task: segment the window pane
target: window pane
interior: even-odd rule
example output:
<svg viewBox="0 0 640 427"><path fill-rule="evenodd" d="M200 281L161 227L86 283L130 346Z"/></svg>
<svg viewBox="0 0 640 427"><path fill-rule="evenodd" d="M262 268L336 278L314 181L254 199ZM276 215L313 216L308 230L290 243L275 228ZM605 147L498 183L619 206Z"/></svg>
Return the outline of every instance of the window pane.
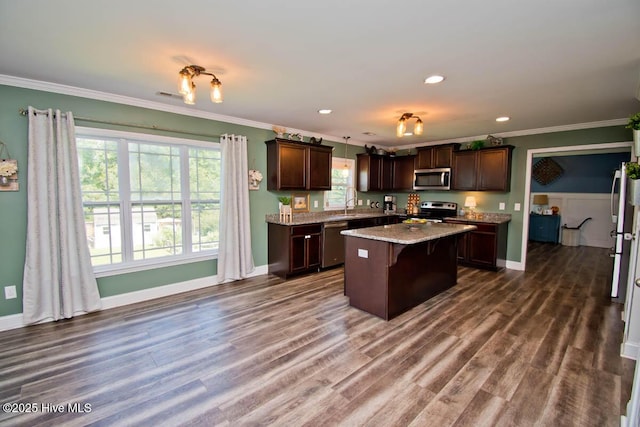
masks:
<svg viewBox="0 0 640 427"><path fill-rule="evenodd" d="M180 198L180 166L179 149L176 147L135 143L129 143L129 160L131 167L131 194L132 200L175 200Z"/></svg>
<svg viewBox="0 0 640 427"><path fill-rule="evenodd" d="M218 249L219 233L219 215L220 217L219 203L196 203L192 205L192 252L198 252L208 250Z"/></svg>
<svg viewBox="0 0 640 427"><path fill-rule="evenodd" d="M85 222L88 244L93 266L121 262L122 256L120 213L118 205L84 205Z"/></svg>
<svg viewBox="0 0 640 427"><path fill-rule="evenodd" d="M133 204L131 213L134 259L136 260L173 255L182 253L181 218L181 213L182 209L180 204Z"/></svg>
<svg viewBox="0 0 640 427"><path fill-rule="evenodd" d="M324 199L325 208L333 209L344 208L348 189L348 198L351 199L353 195L355 169L355 161L352 159L347 159L334 157L332 161L332 189L329 191L325 191L325 201ZM348 207L355 207L356 201L354 200L348 200Z"/></svg>
<svg viewBox="0 0 640 427"><path fill-rule="evenodd" d="M118 187L117 141L79 138L77 141L80 176L83 201L104 202L119 200Z"/></svg>

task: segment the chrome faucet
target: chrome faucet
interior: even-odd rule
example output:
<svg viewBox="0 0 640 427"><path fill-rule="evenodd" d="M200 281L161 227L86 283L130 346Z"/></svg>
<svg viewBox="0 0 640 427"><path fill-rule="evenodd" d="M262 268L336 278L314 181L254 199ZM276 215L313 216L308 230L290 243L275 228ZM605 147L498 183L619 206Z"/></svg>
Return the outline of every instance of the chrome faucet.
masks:
<svg viewBox="0 0 640 427"><path fill-rule="evenodd" d="M345 207L344 212L345 216L347 213L348 203L351 201L355 202L354 203L354 209L357 203L357 191L355 187L348 186L346 189L345 194ZM349 198L350 189L353 193L353 197Z"/></svg>

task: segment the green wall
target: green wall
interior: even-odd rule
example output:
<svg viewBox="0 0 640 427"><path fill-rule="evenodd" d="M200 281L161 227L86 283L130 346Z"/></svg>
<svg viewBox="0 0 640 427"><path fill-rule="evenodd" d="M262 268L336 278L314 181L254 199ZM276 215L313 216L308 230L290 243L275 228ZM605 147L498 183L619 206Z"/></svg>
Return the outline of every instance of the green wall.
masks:
<svg viewBox="0 0 640 427"><path fill-rule="evenodd" d="M0 316L22 313L22 285L26 232L26 172L28 119L18 114L18 109L30 106L40 109L50 108L73 112L75 117L86 117L109 121L141 124L185 131L217 135L225 133L248 136L249 167L266 173L266 141L274 137L272 130L249 127L91 99L0 85L0 140L7 144L12 158L18 159L20 192L0 192L0 289L9 285L17 286L18 299L6 300L0 292ZM507 260L520 261L523 212L513 212L513 204L524 202L526 149L595 143L631 141L631 131L620 126L615 127L507 138L504 143L514 145L511 193L472 193L477 197L480 212L497 212L499 202L506 202L507 213L514 215L509 227ZM97 279L101 295L105 297L210 276L216 273L216 261L205 261L107 277ZM264 220L265 214L277 212L277 194L266 191L264 180L259 191L250 191L250 207L253 254L256 266L267 265L267 228ZM467 193L453 192L420 192L422 200L432 199L462 203ZM78 122L79 126L102 127L133 132L149 133L185 138L184 134L159 131L151 131ZM312 192L310 196L312 210L322 210L323 192ZM359 193L359 200L382 201L382 193ZM327 141L322 143L336 147L335 156L344 157L344 143ZM348 158L355 158L355 153L364 152L363 148L349 145ZM398 199L398 207L406 205L406 193L400 193ZM318 201L319 208L313 208L314 200ZM217 142L217 138L209 139Z"/></svg>
<svg viewBox="0 0 640 427"><path fill-rule="evenodd" d="M266 140L273 139L274 133L269 129L262 129L113 103L40 91L0 85L0 138L8 147L12 158L18 159L20 192L0 192L0 316L22 313L22 285L27 226L26 219L27 203L26 199L27 141L28 119L18 113L18 109L32 106L38 109L50 108L73 112L74 117L87 117L101 120L163 127L180 131L217 135L226 133L245 135L248 139L248 163L250 168L260 170L266 176ZM111 296L209 276L216 274L216 261L202 261L182 265L98 278L98 286L102 297ZM250 210L253 256L256 267L267 265L267 229L264 215L277 212L278 204L276 194L268 192L264 180L259 191L250 191ZM78 126L96 127L169 136L209 140L217 142L218 138L196 137L173 132L153 131L110 125L100 125L76 120ZM18 299L5 300L2 288L14 284L17 288ZM320 208L314 210L321 210L323 197L322 192L311 192L311 206L318 199ZM344 144L337 142L323 141L323 144L334 146L341 157L344 152ZM354 158L358 150L350 147L349 157Z"/></svg>

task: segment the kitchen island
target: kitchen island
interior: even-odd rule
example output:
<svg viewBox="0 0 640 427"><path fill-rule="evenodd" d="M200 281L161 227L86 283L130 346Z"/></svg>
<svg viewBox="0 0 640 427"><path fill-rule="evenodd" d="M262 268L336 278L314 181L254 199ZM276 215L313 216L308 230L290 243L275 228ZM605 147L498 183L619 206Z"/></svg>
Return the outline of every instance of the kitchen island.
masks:
<svg viewBox="0 0 640 427"><path fill-rule="evenodd" d="M477 229L472 225L451 224L430 222L425 224L397 224L343 231L345 238L345 253L344 280L345 292L351 306L388 320L412 308L456 284L457 278L457 235Z"/></svg>

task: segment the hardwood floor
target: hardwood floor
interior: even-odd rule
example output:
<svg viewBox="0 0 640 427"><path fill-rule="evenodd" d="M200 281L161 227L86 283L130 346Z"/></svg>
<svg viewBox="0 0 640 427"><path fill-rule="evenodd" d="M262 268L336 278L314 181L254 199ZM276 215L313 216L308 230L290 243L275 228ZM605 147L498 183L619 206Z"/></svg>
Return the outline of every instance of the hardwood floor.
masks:
<svg viewBox="0 0 640 427"><path fill-rule="evenodd" d="M0 413L0 425L163 425L396 426L618 426L630 393L634 362L618 356L622 337L621 306L606 298L611 260L604 249L538 244L530 248L526 273L507 269L497 273L460 267L457 286L388 322L350 307L342 289L342 268L285 281L270 275L58 322L0 333L0 402L17 404L10 409L36 409L37 413ZM73 413L67 403L80 404Z"/></svg>

